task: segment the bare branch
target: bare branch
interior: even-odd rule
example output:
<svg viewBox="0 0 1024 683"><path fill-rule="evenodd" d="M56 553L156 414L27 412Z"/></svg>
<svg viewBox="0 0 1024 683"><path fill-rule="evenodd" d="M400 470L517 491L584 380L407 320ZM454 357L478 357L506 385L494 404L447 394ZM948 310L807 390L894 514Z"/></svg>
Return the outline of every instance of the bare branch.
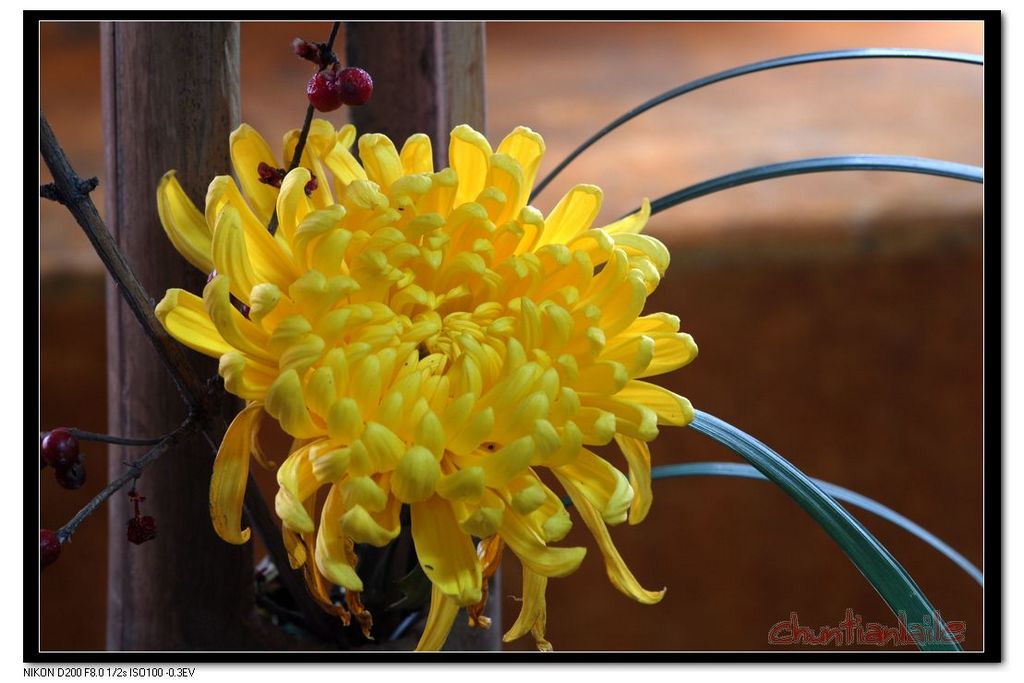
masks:
<svg viewBox="0 0 1024 683"><path fill-rule="evenodd" d="M314 114L314 108L312 104L309 104L306 111L304 121L296 147L291 161L287 170L290 171L298 167L308 136ZM333 54L332 50L341 22L334 22L328 41L325 45L325 54ZM276 232L278 220L275 207L274 213L271 217L268 227L268 231L272 234Z"/></svg>
<svg viewBox="0 0 1024 683"><path fill-rule="evenodd" d="M91 500L62 527L57 532L58 539L62 545L69 541L79 526L108 499L115 493L140 476L143 469L153 462L172 446L196 431L198 425L193 418L189 417L178 429L164 437L142 457L128 464L128 469L120 476L113 480Z"/></svg>
<svg viewBox="0 0 1024 683"><path fill-rule="evenodd" d="M191 407L199 410L204 417L213 414L214 403L200 378L187 360L180 345L167 333L154 314L154 305L121 253L87 192L83 192L84 182L72 168L45 116L40 112L40 141L42 157L54 178L55 199L66 206L84 231L118 287L123 297L174 379L182 395Z"/></svg>

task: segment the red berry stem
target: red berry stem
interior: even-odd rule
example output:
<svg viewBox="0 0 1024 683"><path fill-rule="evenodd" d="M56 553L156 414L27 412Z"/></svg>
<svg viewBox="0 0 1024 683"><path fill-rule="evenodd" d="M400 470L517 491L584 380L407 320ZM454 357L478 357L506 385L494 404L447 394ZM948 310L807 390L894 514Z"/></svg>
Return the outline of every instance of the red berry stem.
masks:
<svg viewBox="0 0 1024 683"><path fill-rule="evenodd" d="M314 108L312 104L308 104L304 121L296 147L291 161L289 165L288 171L294 170L299 164L308 136L314 113ZM340 28L341 22L339 21L333 23L329 38L324 48L328 51L332 50L338 32ZM268 225L268 230L272 235L276 232L278 221L276 207Z"/></svg>

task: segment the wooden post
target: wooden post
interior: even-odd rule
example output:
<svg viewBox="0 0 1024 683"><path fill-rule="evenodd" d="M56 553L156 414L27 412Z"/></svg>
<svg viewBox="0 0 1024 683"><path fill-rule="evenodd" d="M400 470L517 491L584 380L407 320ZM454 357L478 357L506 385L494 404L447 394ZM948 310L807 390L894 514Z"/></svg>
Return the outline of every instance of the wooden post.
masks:
<svg viewBox="0 0 1024 683"><path fill-rule="evenodd" d="M237 23L121 23L102 25L102 75L106 157L106 217L117 242L151 296L158 298L171 286L200 292L205 279L172 248L157 219L155 191L162 174L173 167L189 196L201 207L210 178L229 171L228 135L239 122L239 27ZM158 539L137 547L126 542L126 526L131 506L124 493L111 500L109 557L107 641L109 650L243 649L253 646L252 546L232 546L215 537L209 520L208 485L212 462L208 443L196 436L169 451L138 480L138 491L146 497L142 512L156 518ZM112 284L107 291L109 427L113 434L158 435L176 428L186 416L186 405ZM217 363L188 352L200 374L214 376ZM111 451L110 474L123 472L121 451Z"/></svg>
<svg viewBox="0 0 1024 683"><path fill-rule="evenodd" d="M428 133L434 144L435 169L446 166L449 135L452 128L465 122L486 135L484 25L480 22L350 22L345 25L346 63L368 70L374 80L374 96L368 104L351 110L353 122L359 133L377 132L387 134L399 148L412 133ZM502 597L499 574L492 579L487 614L494 621L491 630L468 629L465 617L460 615L444 650L500 650L501 634L500 604ZM404 535L394 542L409 544L411 540Z"/></svg>

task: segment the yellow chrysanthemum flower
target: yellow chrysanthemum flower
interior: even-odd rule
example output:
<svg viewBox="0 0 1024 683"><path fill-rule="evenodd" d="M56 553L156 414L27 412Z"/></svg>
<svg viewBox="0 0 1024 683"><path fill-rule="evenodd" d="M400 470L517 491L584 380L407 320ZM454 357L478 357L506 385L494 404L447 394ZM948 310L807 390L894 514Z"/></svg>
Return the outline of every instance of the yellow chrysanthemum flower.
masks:
<svg viewBox="0 0 1024 683"><path fill-rule="evenodd" d="M400 534L399 509L409 504L415 553L434 590L420 650L441 647L461 606L467 608L471 623L485 627L486 584L507 545L523 564L523 606L505 640L531 633L545 649L546 581L572 573L584 558L584 547L555 547L572 526L567 509L537 474L544 467L559 481L598 542L612 584L642 603L657 603L665 591L646 591L629 571L610 539L606 525L642 521L651 503L649 443L662 425L686 425L693 415L688 400L642 379L674 370L694 359L698 349L673 315L640 313L669 264L669 252L657 239L641 235L650 207L602 228L591 228L603 203L600 189L586 184L573 188L546 217L526 203L545 148L540 135L518 127L494 151L484 137L466 125L452 130L447 169L434 172L430 138L414 134L399 151L385 135L363 135L357 143L361 164L350 151L356 131L315 120L298 168L284 175L266 141L246 124L231 136L231 157L241 190L230 176L215 177L209 188L204 215L191 203L170 171L157 189L160 218L171 242L197 269L216 272L199 297L179 289L169 290L156 311L170 335L195 350L217 358L227 390L249 402L230 425L216 458L209 495L213 525L222 539L243 544L251 533L240 525L250 456L266 464L256 439L261 417L267 413L295 442L278 471L277 509L293 568L303 567L313 596L347 621L351 613L328 598L326 581L345 588L348 607L367 627L354 544L386 545ZM626 459L628 477L589 449L615 440ZM291 159L299 134L285 135L283 159ZM247 316L232 304L232 296L248 307ZM267 230L276 211L277 233Z"/></svg>

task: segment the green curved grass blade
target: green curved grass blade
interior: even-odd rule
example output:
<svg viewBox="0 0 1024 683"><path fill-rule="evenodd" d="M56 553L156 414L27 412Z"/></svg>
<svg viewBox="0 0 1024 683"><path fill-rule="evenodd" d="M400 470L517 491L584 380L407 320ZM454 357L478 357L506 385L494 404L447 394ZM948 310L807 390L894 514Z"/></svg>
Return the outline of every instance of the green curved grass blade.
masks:
<svg viewBox="0 0 1024 683"><path fill-rule="evenodd" d="M905 615L908 622L922 623L925 616L937 622L937 628L949 642L932 642L918 643L919 649L931 651L958 651L962 649L954 640L928 599L905 570L879 541L851 515L801 471L763 443L729 424L705 412L697 410L689 427L719 442L742 457L768 479L777 485L810 515L835 541L898 617Z"/></svg>
<svg viewBox="0 0 1024 683"><path fill-rule="evenodd" d="M874 514L896 525L925 542L963 570L967 574L980 586L984 588L984 577L982 571L956 550L936 536L911 520L873 499L856 492L820 479L812 478L813 482L838 501L848 503ZM752 479L760 481L768 481L765 476L750 465L728 462L696 462L665 465L653 467L651 474L652 480L697 476L716 476Z"/></svg>

